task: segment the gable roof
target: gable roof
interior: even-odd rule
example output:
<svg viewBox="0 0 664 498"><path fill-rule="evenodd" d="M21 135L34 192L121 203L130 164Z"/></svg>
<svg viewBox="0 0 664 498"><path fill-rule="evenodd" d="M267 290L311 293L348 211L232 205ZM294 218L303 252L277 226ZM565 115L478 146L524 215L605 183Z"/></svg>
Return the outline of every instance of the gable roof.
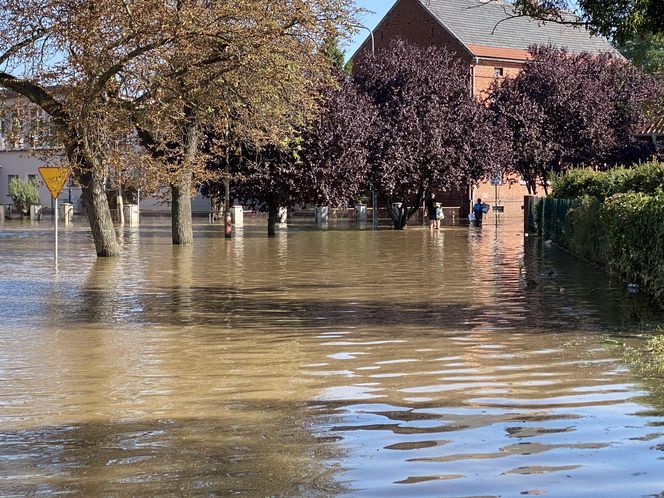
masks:
<svg viewBox="0 0 664 498"><path fill-rule="evenodd" d="M512 5L496 0L418 0L444 27L476 56L480 57L501 58L520 60L526 60L528 47L534 44L541 45L551 44L574 53L585 52L596 54L606 52L617 53L613 46L601 37L591 35L585 28L551 23L542 23L526 16L512 17L514 13Z"/></svg>

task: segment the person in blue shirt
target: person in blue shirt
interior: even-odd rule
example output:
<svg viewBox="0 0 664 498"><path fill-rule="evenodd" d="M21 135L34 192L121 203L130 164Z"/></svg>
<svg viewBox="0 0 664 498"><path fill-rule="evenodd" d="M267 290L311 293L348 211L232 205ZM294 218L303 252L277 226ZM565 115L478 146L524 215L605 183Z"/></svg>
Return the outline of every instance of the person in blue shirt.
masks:
<svg viewBox="0 0 664 498"><path fill-rule="evenodd" d="M483 216L485 212L485 208L482 200L478 198L476 203L473 206L473 213L475 217L475 226L478 227L482 226Z"/></svg>

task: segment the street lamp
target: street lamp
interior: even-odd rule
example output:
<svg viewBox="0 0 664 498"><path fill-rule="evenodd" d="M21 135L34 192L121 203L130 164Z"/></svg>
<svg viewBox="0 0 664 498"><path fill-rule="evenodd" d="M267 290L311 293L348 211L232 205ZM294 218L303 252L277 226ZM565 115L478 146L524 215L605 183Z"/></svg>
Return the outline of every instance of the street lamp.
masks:
<svg viewBox="0 0 664 498"><path fill-rule="evenodd" d="M376 205L377 201L377 197L375 188L372 184L371 190L372 196L372 226L373 230L377 230L377 209ZM375 40L373 30L363 25L353 25L352 27L365 30L369 32L370 37L371 41L371 52L372 58L375 54Z"/></svg>

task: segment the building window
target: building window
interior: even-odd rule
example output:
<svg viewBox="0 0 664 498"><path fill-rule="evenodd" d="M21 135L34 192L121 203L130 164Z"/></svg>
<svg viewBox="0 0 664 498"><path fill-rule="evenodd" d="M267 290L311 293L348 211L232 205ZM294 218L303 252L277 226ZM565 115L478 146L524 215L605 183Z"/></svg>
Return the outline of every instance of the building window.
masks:
<svg viewBox="0 0 664 498"><path fill-rule="evenodd" d="M498 78L499 77L503 77L504 73L504 69L500 67L495 67L494 70L494 77Z"/></svg>
<svg viewBox="0 0 664 498"><path fill-rule="evenodd" d="M37 185L37 179L36 175L32 174L30 174L29 173L28 178L34 185Z"/></svg>

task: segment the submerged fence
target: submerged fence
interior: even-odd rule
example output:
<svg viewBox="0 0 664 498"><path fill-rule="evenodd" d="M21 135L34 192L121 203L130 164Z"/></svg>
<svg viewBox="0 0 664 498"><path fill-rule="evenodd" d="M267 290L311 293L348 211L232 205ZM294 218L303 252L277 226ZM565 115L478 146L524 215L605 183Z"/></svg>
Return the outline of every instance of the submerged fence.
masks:
<svg viewBox="0 0 664 498"><path fill-rule="evenodd" d="M615 194L603 202L593 197L585 196L574 199L544 198L534 198L528 201L530 209L526 209L526 224L529 231L538 231L544 240L550 240L579 257L604 268L629 282L643 285L660 306L664 306L664 194L650 195L639 193Z"/></svg>

